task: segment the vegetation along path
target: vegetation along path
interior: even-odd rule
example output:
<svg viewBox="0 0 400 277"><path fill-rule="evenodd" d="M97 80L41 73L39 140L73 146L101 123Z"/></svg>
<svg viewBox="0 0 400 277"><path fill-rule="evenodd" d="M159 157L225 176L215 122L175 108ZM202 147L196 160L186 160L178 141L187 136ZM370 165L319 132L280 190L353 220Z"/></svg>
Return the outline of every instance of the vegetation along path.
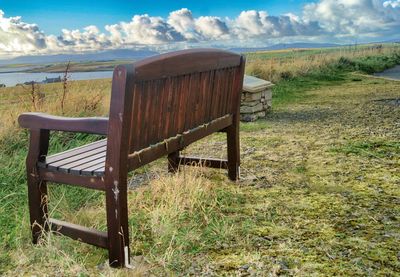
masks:
<svg viewBox="0 0 400 277"><path fill-rule="evenodd" d="M399 98L400 82L358 76L350 74L337 81L305 88L303 92L283 98L276 97L272 114L265 120L241 125L242 179L237 185L227 180L222 170L184 168L179 175L167 175L165 162L157 162L137 172L133 178L129 204L132 254L137 273L161 275L194 275L273 276L277 275L316 276L366 276L370 275L395 276L400 270L400 110L394 99ZM66 239L50 236L44 239L44 244L34 247L29 242L28 216L25 201L24 181L22 176L17 191L2 195L1 212L9 215L6 225L14 230L2 243L1 269L4 275L35 273L41 275L62 273L66 275L131 275L131 270L114 271L107 266L105 251ZM52 213L72 221L101 229L105 227L104 200L100 194L77 189L52 188ZM224 156L225 150L221 133L206 141L202 141L184 151L195 154ZM7 170L7 175L23 176L23 163ZM25 145L3 152L3 162L10 153L23 155L22 149ZM21 198L17 207L6 200ZM12 222L23 218L21 226L15 227ZM92 222L102 221L102 225L95 227ZM89 138L72 137L83 142Z"/></svg>

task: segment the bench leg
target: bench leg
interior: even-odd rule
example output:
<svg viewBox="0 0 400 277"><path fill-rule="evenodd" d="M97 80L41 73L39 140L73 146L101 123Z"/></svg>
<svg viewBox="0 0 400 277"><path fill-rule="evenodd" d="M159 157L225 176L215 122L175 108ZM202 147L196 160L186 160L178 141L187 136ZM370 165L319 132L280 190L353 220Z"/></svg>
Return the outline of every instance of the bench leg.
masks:
<svg viewBox="0 0 400 277"><path fill-rule="evenodd" d="M43 232L48 230L48 222L47 189L46 181L42 181L32 175L31 177L28 177L28 197L29 203L30 221L32 233L32 243L37 244L39 239Z"/></svg>
<svg viewBox="0 0 400 277"><path fill-rule="evenodd" d="M42 159L47 154L49 139L49 130L30 130L30 139L29 150L26 162L29 206L31 230L32 232L32 241L35 245L37 243L43 231L48 230L47 186L45 181L41 180L38 175L37 162Z"/></svg>
<svg viewBox="0 0 400 277"><path fill-rule="evenodd" d="M174 173L178 172L179 168L180 160L180 151L175 151L168 155L168 172L173 173Z"/></svg>
<svg viewBox="0 0 400 277"><path fill-rule="evenodd" d="M228 173L229 179L233 181L237 181L239 178L240 155L239 132L239 125L234 123L226 129L227 134L228 168Z"/></svg>
<svg viewBox="0 0 400 277"><path fill-rule="evenodd" d="M127 195L127 180L122 178L118 181L108 182L106 184L106 206L107 218L108 240L109 262L111 267L122 267L129 264L129 237L128 218Z"/></svg>

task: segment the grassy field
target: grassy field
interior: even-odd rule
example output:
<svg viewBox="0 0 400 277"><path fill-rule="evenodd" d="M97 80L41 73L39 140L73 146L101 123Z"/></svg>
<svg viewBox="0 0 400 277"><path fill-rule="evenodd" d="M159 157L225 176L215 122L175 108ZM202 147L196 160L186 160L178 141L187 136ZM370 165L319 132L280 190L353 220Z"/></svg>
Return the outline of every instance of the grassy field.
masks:
<svg viewBox="0 0 400 277"><path fill-rule="evenodd" d="M289 80L299 76L320 75L321 71L330 73L329 71L335 70L340 72L361 71L367 73L379 72L389 67L392 67L398 63L400 48L400 44L390 44L374 45L361 45L357 47L342 47L315 49L293 49L263 52L250 53L246 55L248 63L247 72L252 75L265 79L273 81L275 83L285 80ZM333 77L335 75L328 74Z"/></svg>
<svg viewBox="0 0 400 277"><path fill-rule="evenodd" d="M63 92L60 84L47 85L34 89L46 94L42 102L33 97L30 88L0 88L0 227L0 275L11 276L29 275L46 276L133 276L147 275L166 276L182 275L205 276L335 276L395 276L400 270L400 108L392 104L391 99L400 98L400 82L372 78L358 75L355 70L367 73L362 66L378 71L399 61L396 49L351 57L337 57L337 62L313 68L305 74L294 74L289 78L280 78L274 89L273 111L267 119L252 123L241 124L242 179L238 184L228 180L224 171L198 168L185 168L177 175L168 175L166 160L160 160L135 172L132 176L129 204L132 255L136 270L114 270L107 267L107 251L51 234L45 236L40 245L31 246L24 163L28 140L27 132L17 128L16 117L21 111L36 110L60 114L60 99ZM50 187L50 209L53 217L105 230L104 197L101 193L65 186L55 185ZM111 80L73 82L69 84L64 114L74 116L107 114ZM207 156L225 157L226 147L221 133L190 146L185 152ZM51 153L96 140L95 136L52 133ZM250 60L248 73L255 68Z"/></svg>

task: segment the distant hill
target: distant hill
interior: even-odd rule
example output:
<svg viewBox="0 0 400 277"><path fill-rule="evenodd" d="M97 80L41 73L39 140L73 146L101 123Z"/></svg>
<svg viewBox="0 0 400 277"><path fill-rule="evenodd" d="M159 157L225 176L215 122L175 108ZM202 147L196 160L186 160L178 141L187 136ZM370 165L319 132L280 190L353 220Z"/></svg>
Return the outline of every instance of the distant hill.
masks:
<svg viewBox="0 0 400 277"><path fill-rule="evenodd" d="M382 42L384 43L400 43L400 38L396 39L393 39Z"/></svg>
<svg viewBox="0 0 400 277"><path fill-rule="evenodd" d="M242 53L247 52L263 51L274 50L279 50L295 48L321 48L336 47L343 46L339 44L327 43L289 43L287 44L277 44L270 46L265 47L247 48L230 48L229 50L236 52Z"/></svg>
<svg viewBox="0 0 400 277"><path fill-rule="evenodd" d="M71 61L72 62L102 61L119 60L136 60L144 58L150 56L158 54L158 52L147 50L137 50L121 49L119 50L111 50L100 52L93 53L71 54L44 55L38 56L22 56L7 60L0 60L0 65L15 64L38 64L59 63Z"/></svg>

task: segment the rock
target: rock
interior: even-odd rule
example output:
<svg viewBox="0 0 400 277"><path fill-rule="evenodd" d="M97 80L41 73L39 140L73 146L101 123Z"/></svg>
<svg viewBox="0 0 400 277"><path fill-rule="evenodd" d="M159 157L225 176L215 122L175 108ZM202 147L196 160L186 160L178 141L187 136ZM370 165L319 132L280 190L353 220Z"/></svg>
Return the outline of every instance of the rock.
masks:
<svg viewBox="0 0 400 277"><path fill-rule="evenodd" d="M254 113L242 114L240 116L240 120L244 122L251 122L255 121L260 118L264 118L266 115L265 111L261 111L263 112Z"/></svg>
<svg viewBox="0 0 400 277"><path fill-rule="evenodd" d="M241 103L241 106L246 106L253 107L258 105L259 103L260 105L260 100L256 100L258 101L245 101Z"/></svg>
<svg viewBox="0 0 400 277"><path fill-rule="evenodd" d="M262 95L265 100L272 100L272 91L270 90L265 90L267 91L263 91Z"/></svg>
<svg viewBox="0 0 400 277"><path fill-rule="evenodd" d="M244 106L244 105L240 107L240 113L247 114L251 114L263 111L264 109L263 104L261 103L256 104L258 105L252 106Z"/></svg>
<svg viewBox="0 0 400 277"><path fill-rule="evenodd" d="M244 81L243 88L243 92L241 98L241 105L240 109L241 117L240 115L241 121L248 122L254 121L258 119L266 116L266 113L270 111L272 106L272 94L271 87L274 85L270 82L255 77L249 76L245 76Z"/></svg>
<svg viewBox="0 0 400 277"><path fill-rule="evenodd" d="M247 92L258 92L263 91L273 86L273 85L271 82L258 78L251 76L245 75L244 78L243 90Z"/></svg>
<svg viewBox="0 0 400 277"><path fill-rule="evenodd" d="M249 92L243 92L242 97L242 102L245 101L258 101L262 98L264 97L264 92L251 93Z"/></svg>

